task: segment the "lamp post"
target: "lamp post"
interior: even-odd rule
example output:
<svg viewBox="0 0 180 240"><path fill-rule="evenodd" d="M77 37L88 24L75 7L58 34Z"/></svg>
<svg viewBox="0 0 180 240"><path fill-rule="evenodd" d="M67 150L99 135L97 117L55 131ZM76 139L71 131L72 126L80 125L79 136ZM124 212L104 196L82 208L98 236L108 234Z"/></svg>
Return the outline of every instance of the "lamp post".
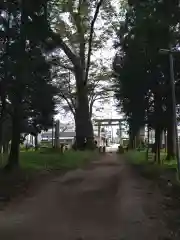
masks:
<svg viewBox="0 0 180 240"><path fill-rule="evenodd" d="M160 52L162 54L167 54L169 55L170 73L170 80L172 96L172 100L173 116L173 127L175 135L176 150L176 154L178 170L178 177L180 173L180 157L179 148L178 133L177 124L176 107L176 103L175 86L174 68L174 61L173 54L179 53L180 55L180 51L175 50L170 47L169 49L160 49L159 53Z"/></svg>

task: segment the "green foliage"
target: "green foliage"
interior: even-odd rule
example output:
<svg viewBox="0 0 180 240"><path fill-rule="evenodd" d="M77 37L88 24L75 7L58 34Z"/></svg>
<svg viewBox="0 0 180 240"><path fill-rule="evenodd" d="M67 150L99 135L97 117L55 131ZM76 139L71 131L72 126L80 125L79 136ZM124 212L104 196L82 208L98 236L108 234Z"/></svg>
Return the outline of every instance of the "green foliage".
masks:
<svg viewBox="0 0 180 240"><path fill-rule="evenodd" d="M95 101L100 100L105 100L107 101L110 95L103 85L107 85L111 76L111 70L106 66L105 59L98 59L98 57L92 59L91 56L97 53L105 47L113 32L115 23L117 24L117 18L113 19L112 14L118 12L110 1L53 1L48 3L48 7L50 14L49 19L50 25L54 31L58 34L58 36L62 41L58 46L60 49L52 54L51 61L55 64L53 69L55 81L59 89L59 95L63 102L74 115L76 109L79 89L77 92L77 75L80 76L80 73L77 74L77 64L79 69L81 66L85 72L83 75L89 79L83 79L86 83L87 87L87 91L89 99L89 103L90 115L92 115L92 108ZM98 3L100 7L99 13L95 19ZM111 20L109 19L111 14ZM88 61L90 56L90 62Z"/></svg>
<svg viewBox="0 0 180 240"><path fill-rule="evenodd" d="M25 192L33 181L36 183L36 187L39 182L45 182L52 171L53 175L54 171L58 170L58 174L59 173L69 170L78 168L83 167L91 161L96 159L97 155L95 152L90 152L86 151L82 152L74 151L69 151L63 154L58 153L42 154L39 152L30 151L32 152L20 152L20 162L21 168L15 169L12 173L7 172L2 169L6 163L7 159L7 156L4 156L4 163L2 166L2 160L0 157L0 195L1 193L0 210L2 206L3 208L3 204L9 201L14 197Z"/></svg>
<svg viewBox="0 0 180 240"><path fill-rule="evenodd" d="M146 152L144 151L145 152L134 151L130 151L126 153L127 160L131 163L136 165L137 164L144 164L146 161Z"/></svg>
<svg viewBox="0 0 180 240"><path fill-rule="evenodd" d="M167 49L171 45L176 48L179 44L179 17L180 9L178 1L135 1L128 6L127 9L125 20L121 25L117 34L118 38L114 45L118 48L118 52L114 60L113 66L116 73L115 82L115 94L120 106L122 106L130 125L130 131L135 135L138 129L146 124L150 127L156 130L157 135L164 129L169 129L172 119L172 108L170 83L169 60L168 55L160 55L159 50L163 48ZM180 69L178 64L179 60L175 56L175 78L178 78Z"/></svg>
<svg viewBox="0 0 180 240"><path fill-rule="evenodd" d="M146 152L130 151L125 155L125 156L128 162L138 170L138 171L143 177L153 179L157 179L162 175L164 174L171 178L176 175L175 174L177 169L177 164L175 160L169 161L163 161L163 165L159 165L155 163L150 162L146 160ZM165 152L161 152L161 159L163 160L165 156Z"/></svg>
<svg viewBox="0 0 180 240"><path fill-rule="evenodd" d="M48 169L46 170L56 169L65 170L72 169L84 166L84 164L88 163L92 158L94 154L93 152L89 152L85 151L86 152L72 151L68 151L63 154L58 153L44 154L32 152L28 153L21 153L20 161L22 168L33 169Z"/></svg>
<svg viewBox="0 0 180 240"><path fill-rule="evenodd" d="M95 72L93 66L98 67L97 61L92 60L94 55L104 48L108 40L112 34L115 20L109 22L109 17L115 9L111 3L111 1L105 1L101 0L95 1L57 1L50 1L47 7L49 15L49 37L46 42L49 49L58 49L49 57L57 63L53 71L59 79L56 79L56 83L61 86L59 96L66 101L66 104L73 114L76 125L76 132L77 148L82 149L86 140L88 144L86 146L92 146L93 142L93 130L91 118L92 114L92 108L94 101L103 96L102 91L96 86L96 82L100 83L99 77L99 73L96 72L96 77L91 78L90 74ZM73 84L73 92L66 90L64 95L64 86L61 82L61 77L62 69L69 71L75 76L68 82L68 89L71 89L71 85ZM92 82L94 87L92 92ZM93 97L91 100L92 94L93 91ZM101 91L101 96L99 96Z"/></svg>
<svg viewBox="0 0 180 240"><path fill-rule="evenodd" d="M18 2L20 1L4 1L0 6L0 24L1 28L0 35L1 40L0 57L0 84L1 116L4 120L0 122L0 144L1 146L3 132L2 131L4 121L10 120L12 129L11 137L12 139L10 159L17 159L14 161L18 162L18 149L20 141L20 133L32 133L35 135L40 131L47 128L51 124L55 106L55 101L54 97L56 93L56 88L52 85L50 68L51 68L50 64L46 61L45 52L43 46L44 37L47 37L47 23L45 7L46 3L46 0L34 1L25 0Z"/></svg>
<svg viewBox="0 0 180 240"><path fill-rule="evenodd" d="M127 160L132 164L137 165L150 164L151 166L152 161L150 162L147 161L146 156L146 151L128 151L130 152L126 153ZM167 161L165 160L166 154L164 151L161 151L161 158L162 166L160 167L165 168L171 168L176 169L177 167L177 163L175 159L170 160L172 161ZM152 155L152 153L149 153L149 155Z"/></svg>
<svg viewBox="0 0 180 240"><path fill-rule="evenodd" d="M45 152L43 153L40 151L34 152L36 151L31 151L25 152L27 151L20 152L20 166L25 170L39 170L67 170L82 167L86 164L93 160L97 157L97 153L96 152L88 151L73 151L69 150L61 154L60 152L54 151ZM3 166L2 164L2 160L1 158L0 168L4 166L6 164L7 160L7 156L4 155L3 162Z"/></svg>

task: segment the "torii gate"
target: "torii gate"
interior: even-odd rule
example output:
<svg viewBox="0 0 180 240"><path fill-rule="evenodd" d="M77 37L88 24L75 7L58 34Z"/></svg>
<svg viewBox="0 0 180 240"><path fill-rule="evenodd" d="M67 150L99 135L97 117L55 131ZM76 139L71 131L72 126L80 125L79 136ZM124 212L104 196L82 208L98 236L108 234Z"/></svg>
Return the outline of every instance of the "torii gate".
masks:
<svg viewBox="0 0 180 240"><path fill-rule="evenodd" d="M95 125L96 126L98 126L98 138L99 142L98 145L100 145L100 140L101 136L100 135L101 131L101 127L108 126L119 126L120 138L120 145L122 142L122 130L121 125L122 127L122 122L126 121L126 119L94 119Z"/></svg>

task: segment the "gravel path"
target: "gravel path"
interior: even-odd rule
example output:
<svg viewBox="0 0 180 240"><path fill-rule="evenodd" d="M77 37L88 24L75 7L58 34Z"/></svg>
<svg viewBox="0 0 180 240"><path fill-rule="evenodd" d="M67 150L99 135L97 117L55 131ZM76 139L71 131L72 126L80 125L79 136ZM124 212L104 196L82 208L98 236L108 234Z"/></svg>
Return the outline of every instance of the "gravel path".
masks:
<svg viewBox="0 0 180 240"><path fill-rule="evenodd" d="M72 240L80 239L89 240L151 240L166 239L159 237L165 235L163 223L157 217L160 198L154 191L148 183L132 173L128 166L124 163L123 159L117 161L118 155L107 153L100 162L94 162L90 164L88 168L83 170L79 169L74 171L69 172L63 176L54 179L42 186L41 188L34 196L24 199L20 204L12 205L0 213L0 239L7 240Z"/></svg>

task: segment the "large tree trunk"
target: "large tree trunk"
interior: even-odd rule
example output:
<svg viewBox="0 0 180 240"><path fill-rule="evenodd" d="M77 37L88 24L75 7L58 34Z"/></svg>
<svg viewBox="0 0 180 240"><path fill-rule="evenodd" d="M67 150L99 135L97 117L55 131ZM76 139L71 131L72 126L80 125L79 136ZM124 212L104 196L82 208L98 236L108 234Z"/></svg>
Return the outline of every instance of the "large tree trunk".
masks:
<svg viewBox="0 0 180 240"><path fill-rule="evenodd" d="M8 163L6 167L7 169L11 169L19 166L19 154L20 136L20 107L19 105L15 107L14 110L12 121L12 134L11 147L9 156Z"/></svg>
<svg viewBox="0 0 180 240"><path fill-rule="evenodd" d="M77 148L81 150L82 150L86 148L88 149L92 149L94 146L94 139L93 128L89 110L89 105L87 88L85 84L84 85L84 80L82 71L77 71L76 76L77 99L76 114L75 118L76 128L76 140Z"/></svg>
<svg viewBox="0 0 180 240"><path fill-rule="evenodd" d="M149 151L149 147L150 133L150 128L148 123L147 129L148 127L147 132L147 141L146 145L147 145L146 155L146 159L148 162Z"/></svg>
<svg viewBox="0 0 180 240"><path fill-rule="evenodd" d="M36 134L35 137L35 151L39 150L38 149L38 134Z"/></svg>
<svg viewBox="0 0 180 240"><path fill-rule="evenodd" d="M157 93L156 91L154 95L155 107L154 105L155 109L155 113L154 113L156 117L155 122L155 161L157 161L160 165L160 152L161 142L162 126L162 119L161 115L163 114L162 109L162 99L161 94L160 96L158 89L159 91L158 87L160 86L157 86Z"/></svg>
<svg viewBox="0 0 180 240"><path fill-rule="evenodd" d="M135 138L135 148L139 147L141 142L140 129L140 128L136 131Z"/></svg>
<svg viewBox="0 0 180 240"><path fill-rule="evenodd" d="M135 133L133 123L133 119L129 120L129 149L134 149L134 147Z"/></svg>
<svg viewBox="0 0 180 240"><path fill-rule="evenodd" d="M135 147L135 134L133 130L133 129L130 128L129 131L129 149L134 149Z"/></svg>
<svg viewBox="0 0 180 240"><path fill-rule="evenodd" d="M161 132L162 132L159 126L157 126L157 128L155 130L155 163L156 161L159 165L160 163L160 153L161 139Z"/></svg>
<svg viewBox="0 0 180 240"><path fill-rule="evenodd" d="M129 138L129 147L130 149L134 149L138 147L140 144L141 143L140 130L136 130L138 131L130 131Z"/></svg>
<svg viewBox="0 0 180 240"><path fill-rule="evenodd" d="M169 80L167 84L167 90L168 88L167 97L167 114L166 118L167 130L167 158L165 159L169 160L175 157L176 155L176 143L174 121L173 116L173 112L172 89L170 77L170 71L169 74Z"/></svg>
<svg viewBox="0 0 180 240"><path fill-rule="evenodd" d="M3 153L6 154L8 153L9 149L9 141L7 141L3 143Z"/></svg>
<svg viewBox="0 0 180 240"><path fill-rule="evenodd" d="M172 98L170 93L169 92L167 111L167 119L168 117L167 122L167 160L169 160L175 157L176 155L176 148L175 135L175 131L173 119L173 111Z"/></svg>
<svg viewBox="0 0 180 240"><path fill-rule="evenodd" d="M3 142L3 124L5 119L3 118L5 118L6 108L6 100L5 96L1 96L1 104L0 119L0 149L2 148Z"/></svg>
<svg viewBox="0 0 180 240"><path fill-rule="evenodd" d="M140 141L140 127L138 127L136 121L133 119L132 118L129 122L129 148L131 149L135 149L138 145Z"/></svg>
<svg viewBox="0 0 180 240"><path fill-rule="evenodd" d="M87 97L86 93L82 93L78 98L78 106L76 112L76 134L77 148L80 149L88 148L89 149L93 148L94 144L94 139L92 123L90 117L89 111L88 96ZM86 145L85 143L86 141Z"/></svg>
<svg viewBox="0 0 180 240"><path fill-rule="evenodd" d="M176 154L174 153L176 152L175 149L175 143L174 128L172 122L170 121L168 125L167 132L167 155L166 159L169 160L175 157Z"/></svg>

